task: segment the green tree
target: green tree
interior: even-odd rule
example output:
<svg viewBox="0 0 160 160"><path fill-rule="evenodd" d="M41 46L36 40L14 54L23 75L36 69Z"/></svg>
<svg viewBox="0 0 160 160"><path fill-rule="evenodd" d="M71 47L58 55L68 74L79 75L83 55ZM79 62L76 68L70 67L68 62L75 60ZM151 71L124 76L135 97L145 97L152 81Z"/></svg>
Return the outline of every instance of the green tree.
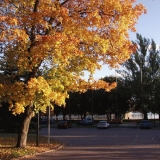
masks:
<svg viewBox="0 0 160 160"><path fill-rule="evenodd" d="M126 84L130 86L132 92L132 96L130 100L130 103L132 107L132 110L136 110L141 112L144 113L144 118L147 119L147 113L154 110L153 104L155 103L154 96L156 94L157 80L159 79L160 67L160 59L159 52L156 48L156 45L153 39L150 40L143 37L139 34L137 34L137 41L133 42L136 46L137 44L137 49L135 53L131 55L130 59L129 59L122 65L124 69L117 71L123 76L124 80L125 78Z"/></svg>

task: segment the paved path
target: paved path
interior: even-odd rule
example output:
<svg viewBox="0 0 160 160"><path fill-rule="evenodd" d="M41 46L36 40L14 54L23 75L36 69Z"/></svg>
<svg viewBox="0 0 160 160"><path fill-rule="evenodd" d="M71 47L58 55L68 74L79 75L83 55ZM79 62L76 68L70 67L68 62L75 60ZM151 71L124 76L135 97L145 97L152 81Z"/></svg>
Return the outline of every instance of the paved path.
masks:
<svg viewBox="0 0 160 160"><path fill-rule="evenodd" d="M156 129L143 129L143 130L136 128L111 128L107 129L85 128L80 128L62 129L52 128L51 131L51 137L64 143L66 145L62 149L52 152L44 153L28 159L33 160L77 160L125 160L160 160L160 130ZM41 132L42 135L47 135L47 129L43 129Z"/></svg>

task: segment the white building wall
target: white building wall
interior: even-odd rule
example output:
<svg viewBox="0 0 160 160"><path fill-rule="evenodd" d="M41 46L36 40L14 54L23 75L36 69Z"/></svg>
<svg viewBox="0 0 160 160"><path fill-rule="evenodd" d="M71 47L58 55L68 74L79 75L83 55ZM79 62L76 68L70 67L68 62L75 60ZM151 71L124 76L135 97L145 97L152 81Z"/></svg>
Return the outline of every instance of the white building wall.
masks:
<svg viewBox="0 0 160 160"><path fill-rule="evenodd" d="M129 112L125 114L125 119L143 119L144 117L144 115L142 113L138 112ZM159 116L156 112L155 114L150 112L146 114L148 114L148 119L159 119Z"/></svg>

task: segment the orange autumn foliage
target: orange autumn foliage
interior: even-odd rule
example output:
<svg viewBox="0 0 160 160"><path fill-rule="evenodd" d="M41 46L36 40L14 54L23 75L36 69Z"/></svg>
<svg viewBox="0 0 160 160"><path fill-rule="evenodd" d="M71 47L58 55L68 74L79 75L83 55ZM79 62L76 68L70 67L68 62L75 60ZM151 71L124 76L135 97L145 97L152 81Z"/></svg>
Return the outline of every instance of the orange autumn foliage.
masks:
<svg viewBox="0 0 160 160"><path fill-rule="evenodd" d="M47 106L51 106L52 104L63 105L68 95L68 91L84 92L88 89L98 89L102 88L108 91L115 87L116 83L110 84L100 80L98 81L93 80L85 81L83 77L84 71L89 71L92 75L96 69L100 69L101 67L100 62L107 64L111 67L114 67L128 59L135 48L129 39L128 30L135 31L135 25L139 16L146 12L145 7L141 4L134 5L136 1L134 0L66 0L62 1L58 0L29 0L25 1L21 0L5 0L0 2L0 43L1 47L0 70L0 94L1 100L10 102L10 108L14 114L19 114L24 112L26 107L32 102L35 106L34 110L40 110L45 111Z"/></svg>

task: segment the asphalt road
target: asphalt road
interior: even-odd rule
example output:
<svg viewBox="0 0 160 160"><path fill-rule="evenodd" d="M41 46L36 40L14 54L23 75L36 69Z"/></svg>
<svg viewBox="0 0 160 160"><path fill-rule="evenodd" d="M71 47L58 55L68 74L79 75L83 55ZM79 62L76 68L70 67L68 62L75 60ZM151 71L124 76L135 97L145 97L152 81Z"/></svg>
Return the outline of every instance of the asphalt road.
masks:
<svg viewBox="0 0 160 160"><path fill-rule="evenodd" d="M150 129L128 128L111 128L107 129L87 128L78 128L62 129L52 128L51 131L51 138L58 140L65 144L63 148L56 151L40 154L34 157L27 159L34 160L40 159L47 160L118 160L160 160L160 129ZM40 134L47 136L47 129L42 129Z"/></svg>

